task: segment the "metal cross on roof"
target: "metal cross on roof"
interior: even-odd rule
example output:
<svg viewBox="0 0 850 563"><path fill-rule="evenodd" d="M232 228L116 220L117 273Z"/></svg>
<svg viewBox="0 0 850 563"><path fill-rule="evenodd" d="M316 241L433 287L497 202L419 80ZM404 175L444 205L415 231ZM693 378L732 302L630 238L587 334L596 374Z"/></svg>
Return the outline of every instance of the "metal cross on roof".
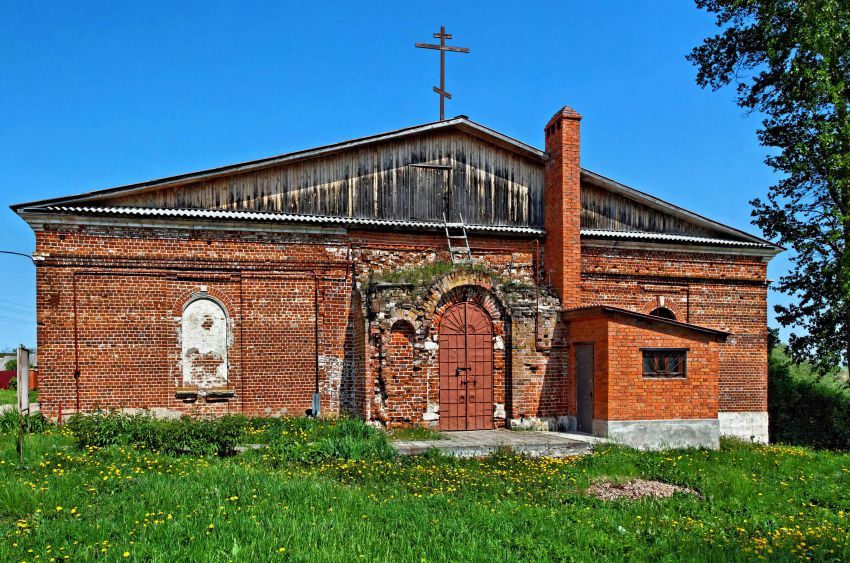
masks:
<svg viewBox="0 0 850 563"><path fill-rule="evenodd" d="M445 42L448 39L452 39L452 35L445 32L445 27L441 26L440 33L433 33L433 37L440 39L440 45L421 43L416 43L414 47L421 48L440 50L440 86L432 88L440 97L440 121L444 120L444 102L446 98L452 99L451 94L445 90L445 52L448 51L463 53L469 53L470 49L461 47L447 46Z"/></svg>

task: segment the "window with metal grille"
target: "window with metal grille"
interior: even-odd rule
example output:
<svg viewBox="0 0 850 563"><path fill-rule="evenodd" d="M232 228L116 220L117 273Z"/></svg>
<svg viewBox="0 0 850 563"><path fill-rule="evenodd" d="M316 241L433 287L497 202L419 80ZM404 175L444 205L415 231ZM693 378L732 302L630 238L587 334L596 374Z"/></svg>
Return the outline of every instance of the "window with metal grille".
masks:
<svg viewBox="0 0 850 563"><path fill-rule="evenodd" d="M641 349L643 354L643 376L655 378L682 378L686 377L686 362L688 349Z"/></svg>

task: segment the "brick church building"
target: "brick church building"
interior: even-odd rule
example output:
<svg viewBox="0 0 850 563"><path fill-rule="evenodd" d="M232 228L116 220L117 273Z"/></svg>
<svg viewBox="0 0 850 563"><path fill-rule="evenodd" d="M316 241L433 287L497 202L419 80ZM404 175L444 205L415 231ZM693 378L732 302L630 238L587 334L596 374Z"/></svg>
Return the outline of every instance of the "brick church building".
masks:
<svg viewBox="0 0 850 563"><path fill-rule="evenodd" d="M51 417L104 408L151 409L156 413L357 416L384 426L420 425L452 430L510 427L576 430L610 437L637 446L717 446L721 433L767 441L767 263L781 248L580 167L580 114L564 107L545 126L545 152L461 117L278 156L131 185L12 206L36 233L38 335L42 412Z"/></svg>

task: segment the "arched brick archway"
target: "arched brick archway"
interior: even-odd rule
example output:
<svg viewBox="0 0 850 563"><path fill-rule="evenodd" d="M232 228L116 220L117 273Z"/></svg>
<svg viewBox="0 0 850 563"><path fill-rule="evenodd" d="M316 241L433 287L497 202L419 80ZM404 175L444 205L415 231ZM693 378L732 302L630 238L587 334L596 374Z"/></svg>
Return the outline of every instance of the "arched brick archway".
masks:
<svg viewBox="0 0 850 563"><path fill-rule="evenodd" d="M451 306L442 313L439 334L439 382L440 428L444 430L468 430L489 429L493 427L493 394L494 388L493 365L493 325L489 315L482 307L470 301L462 301Z"/></svg>
<svg viewBox="0 0 850 563"><path fill-rule="evenodd" d="M490 405L484 408L489 416L485 428L501 427L505 425L511 395L509 378L511 329L511 312L500 289L493 284L491 277L479 272L456 271L448 274L432 284L426 291L402 295L400 290L390 288L391 296L377 301L383 313L371 323L370 331L372 345L371 378L368 384L374 393L369 413L371 419L389 426L412 424L444 427L442 420L444 412L440 404L440 369L441 329L445 313L459 303L469 302L481 309L490 323L490 342L492 373ZM412 375L400 386L393 386L395 370L391 366L395 361L393 348L402 341L396 329L405 326L412 345ZM408 299L409 306L401 306Z"/></svg>

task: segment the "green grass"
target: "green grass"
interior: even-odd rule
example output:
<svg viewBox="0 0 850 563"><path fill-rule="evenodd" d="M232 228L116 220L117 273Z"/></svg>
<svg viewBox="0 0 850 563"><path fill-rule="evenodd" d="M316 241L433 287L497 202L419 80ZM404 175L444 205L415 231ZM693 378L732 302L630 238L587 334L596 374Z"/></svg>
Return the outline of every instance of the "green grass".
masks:
<svg viewBox="0 0 850 563"><path fill-rule="evenodd" d="M389 436L393 440L413 440L422 441L441 440L446 438L441 432L422 427L401 427L390 430Z"/></svg>
<svg viewBox="0 0 850 563"><path fill-rule="evenodd" d="M0 404L17 404L17 391L13 389L0 389ZM30 391L30 402L34 403L38 402L38 391L37 390L33 391Z"/></svg>
<svg viewBox="0 0 850 563"><path fill-rule="evenodd" d="M467 265L456 265L449 262L438 261L434 262L427 262L405 267L376 272L370 275L370 283L411 284L415 294L425 290L440 278L454 271L469 271L485 275L491 278L492 282L506 291L517 290L528 290L533 289L534 285L529 283L505 278L481 264Z"/></svg>
<svg viewBox="0 0 850 563"><path fill-rule="evenodd" d="M68 560L189 561L321 561L362 560L373 561L608 560L731 561L757 558L850 560L850 454L783 446L761 447L725 441L722 450L645 453L607 446L589 456L564 460L530 459L501 455L482 460L457 461L430 454L416 459L375 456L369 448L294 461L273 434L287 432L282 443L306 445L348 432L353 441L363 441L361 428L348 422L326 431L319 422L297 429L260 422L250 432L271 439L272 447L230 457L171 456L120 445L79 449L66 428L27 437L24 469L17 469L13 437L0 438L0 561L45 560L67 556ZM639 476L687 486L699 491L701 499L682 494L661 500L603 502L586 496L582 491L598 478L623 479Z"/></svg>
<svg viewBox="0 0 850 563"><path fill-rule="evenodd" d="M455 270L471 270L480 273L487 273L487 268L479 264L471 266L461 265L455 265L450 262L438 261L434 262L425 262L410 266L382 271L374 274L370 281L376 283L411 284L418 287L424 288L429 286L439 278Z"/></svg>

